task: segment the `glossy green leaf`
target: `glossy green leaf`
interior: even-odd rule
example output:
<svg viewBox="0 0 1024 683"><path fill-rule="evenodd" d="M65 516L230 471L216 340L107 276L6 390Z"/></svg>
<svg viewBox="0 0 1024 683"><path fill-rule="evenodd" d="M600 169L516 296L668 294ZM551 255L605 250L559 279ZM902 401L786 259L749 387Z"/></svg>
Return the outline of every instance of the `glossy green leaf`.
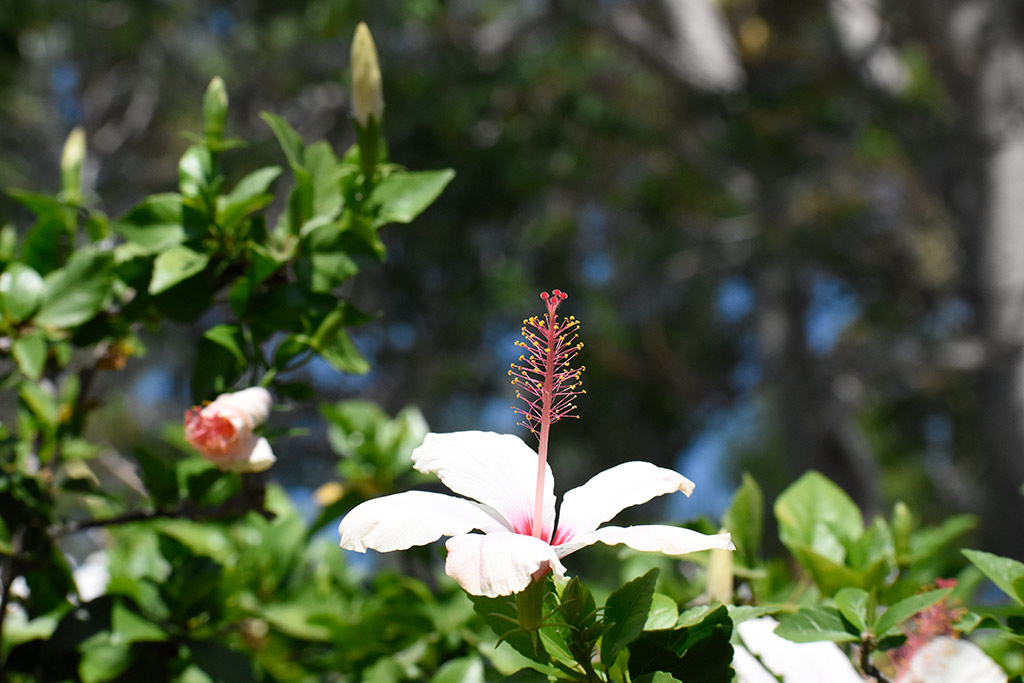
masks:
<svg viewBox="0 0 1024 683"><path fill-rule="evenodd" d="M776 500L774 510L778 521L780 538L786 546L791 548L803 546L828 559L842 564L846 557L846 547L863 534L863 520L860 510L848 495L820 473L812 471L804 475L796 482L787 488Z"/></svg>
<svg viewBox="0 0 1024 683"><path fill-rule="evenodd" d="M89 320L105 306L112 292L112 272L113 258L111 253L92 249L83 249L74 253L63 267L48 274L44 279L43 301L35 317L37 324L58 327L74 327Z"/></svg>
<svg viewBox="0 0 1024 683"><path fill-rule="evenodd" d="M369 203L378 210L374 225L379 226L389 223L409 223L434 202L455 175L454 171L450 169L412 172L396 172L381 180L371 193Z"/></svg>
<svg viewBox="0 0 1024 683"><path fill-rule="evenodd" d="M860 633L844 621L838 609L829 607L801 607L796 613L783 616L779 619L779 625L774 634L791 641L800 643L821 641L844 642L854 642L860 640Z"/></svg>
<svg viewBox="0 0 1024 683"><path fill-rule="evenodd" d="M606 629L602 637L600 655L601 661L606 667L611 666L619 652L631 642L643 631L652 603L659 570L655 568L640 577L627 583L612 593L606 601L603 614Z"/></svg>
<svg viewBox="0 0 1024 683"><path fill-rule="evenodd" d="M10 264L0 276L0 304L2 304L4 314L16 323L28 319L38 308L42 301L44 286L43 278L31 267L22 263L15 262Z"/></svg>
<svg viewBox="0 0 1024 683"><path fill-rule="evenodd" d="M1005 593L1019 604L1024 605L1024 594L1019 593L1014 586L1016 582L1024 577L1024 564L1016 560L977 550L965 549L963 553L967 558L973 564Z"/></svg>
<svg viewBox="0 0 1024 683"><path fill-rule="evenodd" d="M846 587L836 592L833 599L842 616L861 632L866 631L868 627L868 619L874 617L867 614L867 608L869 601L869 593L861 588Z"/></svg>
<svg viewBox="0 0 1024 683"><path fill-rule="evenodd" d="M209 262L209 254L197 252L185 246L175 246L159 254L154 261L152 278L148 290L150 294L158 294L191 277L203 271Z"/></svg>
<svg viewBox="0 0 1024 683"><path fill-rule="evenodd" d="M659 593L654 593L650 610L642 630L656 630L670 628L674 628L679 617L678 606L675 600L666 595Z"/></svg>

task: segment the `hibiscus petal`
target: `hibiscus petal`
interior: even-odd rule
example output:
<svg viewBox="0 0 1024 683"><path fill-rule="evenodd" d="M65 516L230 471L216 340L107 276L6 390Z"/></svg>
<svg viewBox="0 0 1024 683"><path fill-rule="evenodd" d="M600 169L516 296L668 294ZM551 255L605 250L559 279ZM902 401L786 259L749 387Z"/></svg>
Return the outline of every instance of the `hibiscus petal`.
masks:
<svg viewBox="0 0 1024 683"><path fill-rule="evenodd" d="M907 668L896 677L897 683L955 683L967 681L974 683L1002 683L1008 680L1006 674L980 647L970 641L938 635L920 648L908 663Z"/></svg>
<svg viewBox="0 0 1024 683"><path fill-rule="evenodd" d="M368 548L383 552L402 550L418 545L425 545L445 536L465 534L476 528L486 532L507 531L500 521L483 506L475 502L442 494L419 491L411 491L365 501L353 509L344 517L339 526L341 547L363 553Z"/></svg>
<svg viewBox="0 0 1024 683"><path fill-rule="evenodd" d="M772 617L761 617L737 623L735 629L750 652L760 658L765 667L788 683L817 683L824 680L833 683L863 683L864 680L852 665L849 658L834 642L795 643L782 638L773 633L778 624ZM753 678L746 678L734 659L734 665L743 682L758 680Z"/></svg>
<svg viewBox="0 0 1024 683"><path fill-rule="evenodd" d="M455 536L447 541L446 573L470 594L494 597L514 594L524 590L533 579L534 574L550 568L557 582L565 576L565 569L549 544L537 538L513 533L492 533Z"/></svg>
<svg viewBox="0 0 1024 683"><path fill-rule="evenodd" d="M422 444L411 455L415 468L423 473L435 473L450 490L481 502L498 511L516 531L529 534L532 524L538 457L537 453L516 436L477 431L466 431L444 434L429 433ZM544 538L549 539L554 520L554 504L553 481L550 467L546 465L543 516Z"/></svg>
<svg viewBox="0 0 1024 683"><path fill-rule="evenodd" d="M244 473L260 472L269 468L276 460L269 443L265 437L255 440L251 438L244 442L240 442L239 447L235 452L211 460L220 470Z"/></svg>
<svg viewBox="0 0 1024 683"><path fill-rule="evenodd" d="M211 403L204 408L204 412L222 413L234 422L235 417L241 418L249 430L264 423L268 417L273 400L270 394L264 387L251 387L237 392L221 394ZM240 425L236 424L236 428L240 428Z"/></svg>
<svg viewBox="0 0 1024 683"><path fill-rule="evenodd" d="M561 505L556 543L564 543L596 529L601 524L610 520L623 509L646 502L655 497L682 490L688 497L694 488L694 483L675 471L659 467L647 462L634 461L621 464L599 473L584 484L567 492Z"/></svg>
<svg viewBox="0 0 1024 683"><path fill-rule="evenodd" d="M640 525L627 527L605 527L578 537L571 541L554 547L559 559L593 543L600 542L610 545L622 544L639 551L658 552L670 555L679 555L716 548L728 550L735 550L729 533L706 535L690 529L663 525Z"/></svg>

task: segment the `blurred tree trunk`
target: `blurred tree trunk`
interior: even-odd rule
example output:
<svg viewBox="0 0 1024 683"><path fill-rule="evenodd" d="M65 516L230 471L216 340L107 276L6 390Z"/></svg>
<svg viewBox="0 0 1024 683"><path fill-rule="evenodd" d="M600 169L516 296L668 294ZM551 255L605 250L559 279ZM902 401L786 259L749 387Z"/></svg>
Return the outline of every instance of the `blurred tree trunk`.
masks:
<svg viewBox="0 0 1024 683"><path fill-rule="evenodd" d="M851 495L869 518L878 512L880 475L874 455L851 409L834 390L836 379L825 372L808 347L804 322L807 308L806 289L799 280L797 265L780 259L763 267L757 282L757 334L765 378L779 422L791 476L795 478L810 469L821 471Z"/></svg>
<svg viewBox="0 0 1024 683"><path fill-rule="evenodd" d="M1024 32L1024 5L1011 1L950 2L918 5L918 10L940 12L927 17L933 52L958 112L952 137L943 154L947 166L943 194L960 226L967 264L967 289L978 313L978 328L987 349L986 361L977 378L980 463L984 466L982 478L985 492L986 546L999 553L1024 558L1024 497L1020 491L1024 480Z"/></svg>

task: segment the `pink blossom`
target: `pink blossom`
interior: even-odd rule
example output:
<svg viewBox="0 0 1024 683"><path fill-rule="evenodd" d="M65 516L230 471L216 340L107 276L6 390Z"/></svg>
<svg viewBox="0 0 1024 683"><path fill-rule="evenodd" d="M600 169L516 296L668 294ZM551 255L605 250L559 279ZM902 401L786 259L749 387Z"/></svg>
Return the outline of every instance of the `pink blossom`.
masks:
<svg viewBox="0 0 1024 683"><path fill-rule="evenodd" d="M202 407L196 406L185 412L185 439L208 460L222 470L240 472L258 472L268 469L276 460L268 441L254 434L254 429L266 422L272 403L270 393L262 387L253 387L236 392L221 394L212 402Z"/></svg>

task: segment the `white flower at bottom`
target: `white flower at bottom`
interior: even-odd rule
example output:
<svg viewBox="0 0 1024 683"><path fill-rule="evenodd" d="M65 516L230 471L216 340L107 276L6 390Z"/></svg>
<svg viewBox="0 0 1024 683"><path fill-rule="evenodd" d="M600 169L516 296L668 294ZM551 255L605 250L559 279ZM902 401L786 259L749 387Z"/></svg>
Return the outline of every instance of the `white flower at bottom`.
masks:
<svg viewBox="0 0 1024 683"><path fill-rule="evenodd" d="M258 472L268 469L276 460L267 439L257 437L252 431L266 421L272 404L271 394L263 387L252 387L237 392L221 394L212 402L203 407L194 407L185 413L185 439L208 460L222 470L240 472Z"/></svg>
<svg viewBox="0 0 1024 683"><path fill-rule="evenodd" d="M368 548L383 552L427 544L448 535L446 573L470 594L492 597L517 593L550 570L557 581L566 574L560 559L595 542L626 545L637 550L679 555L715 548L734 549L729 533L706 535L686 528L658 525L597 528L625 508L646 502L654 497L678 491L690 495L695 485L679 473L644 462L628 462L612 467L564 495L557 530L554 526L555 504L551 471L547 466L540 537L532 536L535 481L539 455L517 437L488 432L470 431L445 434L428 434L423 444L411 454L415 468L421 472L436 474L450 490L466 498L415 490L365 501L347 514L340 524L341 547L363 553Z"/></svg>
<svg viewBox="0 0 1024 683"><path fill-rule="evenodd" d="M925 645L917 649L905 668L896 679L896 683L1005 683L1008 679L1007 674L975 644L969 641L945 636L940 636L932 639Z"/></svg>

